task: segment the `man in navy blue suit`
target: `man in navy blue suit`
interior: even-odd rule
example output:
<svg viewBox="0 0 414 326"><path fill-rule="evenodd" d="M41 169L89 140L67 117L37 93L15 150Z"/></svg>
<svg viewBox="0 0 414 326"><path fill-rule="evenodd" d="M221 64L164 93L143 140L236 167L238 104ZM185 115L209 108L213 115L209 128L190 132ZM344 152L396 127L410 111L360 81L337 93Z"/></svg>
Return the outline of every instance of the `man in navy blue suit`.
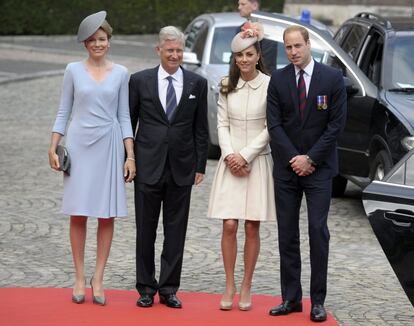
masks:
<svg viewBox="0 0 414 326"><path fill-rule="evenodd" d="M336 141L345 124L346 114L346 93L341 72L337 70L314 61L311 55L311 46L307 30L300 26L291 26L285 30L283 35L286 53L291 64L282 69L276 70L272 75L268 90L267 121L274 164L275 196L277 210L281 279L282 303L269 311L270 315L277 316L302 311L301 263L299 225L299 215L303 193L307 201L311 271L311 281L310 288L312 307L310 317L312 321L326 321L326 313L324 303L326 295L329 242L330 237L327 222L331 196L331 181L338 171Z"/></svg>

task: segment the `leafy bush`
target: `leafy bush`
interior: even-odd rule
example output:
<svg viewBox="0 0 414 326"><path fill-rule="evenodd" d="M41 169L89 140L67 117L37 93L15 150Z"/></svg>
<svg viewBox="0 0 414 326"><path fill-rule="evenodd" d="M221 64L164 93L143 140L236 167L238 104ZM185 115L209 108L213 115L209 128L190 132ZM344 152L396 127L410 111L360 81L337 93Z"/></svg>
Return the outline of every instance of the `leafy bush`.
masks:
<svg viewBox="0 0 414 326"><path fill-rule="evenodd" d="M237 0L119 0L115 1L109 0L19 0L0 0L0 35L29 35L76 34L79 23L86 15L105 9L108 13L108 20L115 29L117 34L133 34L156 33L164 25L174 25L183 28L195 17L201 13L210 12L237 11ZM265 11L282 11L284 0L262 0L261 8Z"/></svg>

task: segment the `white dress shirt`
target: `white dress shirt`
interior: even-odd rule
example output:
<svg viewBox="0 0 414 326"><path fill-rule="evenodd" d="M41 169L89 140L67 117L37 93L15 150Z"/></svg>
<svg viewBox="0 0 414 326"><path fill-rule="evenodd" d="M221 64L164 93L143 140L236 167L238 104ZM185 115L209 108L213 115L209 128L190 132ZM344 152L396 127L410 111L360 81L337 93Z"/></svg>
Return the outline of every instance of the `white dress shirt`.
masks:
<svg viewBox="0 0 414 326"><path fill-rule="evenodd" d="M313 58L312 58L309 64L304 68L303 67L304 73L303 75L306 87L306 96L308 96L309 92L309 88L313 71L315 63ZM298 67L294 66L295 72L296 80L297 86L300 74L300 70Z"/></svg>
<svg viewBox="0 0 414 326"><path fill-rule="evenodd" d="M166 110L166 98L168 85L169 83L167 79L168 75L172 77L172 82L176 95L177 107L179 103L182 95L183 89L183 73L180 67L172 76L163 69L162 65L160 65L158 71L158 88L159 98L165 112Z"/></svg>

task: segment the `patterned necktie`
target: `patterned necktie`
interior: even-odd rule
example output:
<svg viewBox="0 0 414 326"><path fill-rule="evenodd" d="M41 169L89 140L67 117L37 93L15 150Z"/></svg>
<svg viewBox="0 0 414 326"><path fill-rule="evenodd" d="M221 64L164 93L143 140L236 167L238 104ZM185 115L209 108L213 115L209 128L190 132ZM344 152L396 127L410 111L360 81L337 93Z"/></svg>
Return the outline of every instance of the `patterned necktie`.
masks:
<svg viewBox="0 0 414 326"><path fill-rule="evenodd" d="M170 76L167 77L168 83L168 85L166 99L166 114L169 120L171 120L172 115L177 105L176 98L175 90L173 86L172 81L173 78Z"/></svg>
<svg viewBox="0 0 414 326"><path fill-rule="evenodd" d="M303 75L304 75L304 70L300 70L300 75L298 81L298 89L299 105L300 115L303 120L304 115L304 111L306 106L306 87Z"/></svg>

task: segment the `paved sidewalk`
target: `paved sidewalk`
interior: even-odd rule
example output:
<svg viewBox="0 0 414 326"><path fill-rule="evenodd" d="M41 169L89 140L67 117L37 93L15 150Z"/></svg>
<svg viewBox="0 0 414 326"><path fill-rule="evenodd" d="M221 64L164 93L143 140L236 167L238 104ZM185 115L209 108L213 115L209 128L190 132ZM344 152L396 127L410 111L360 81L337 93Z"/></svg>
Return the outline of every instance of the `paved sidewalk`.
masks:
<svg viewBox="0 0 414 326"><path fill-rule="evenodd" d="M59 100L62 75L0 84L0 287L72 287L73 272L68 235L68 219L59 213L62 194L62 175L51 171L48 165L47 151L51 132ZM373 234L363 210L358 188L350 186L344 198L333 200L329 222L331 234L327 306L342 326L414 325L414 310L405 295ZM188 229L181 290L219 293L223 290L224 278L220 252L221 222L206 218L209 192L217 161L208 161L206 181L200 186L194 188ZM113 245L105 276L106 288L134 289L135 275L135 233L132 185L128 185L128 202L130 217L117 221ZM261 225L262 248L254 278L253 293L280 295L276 222L268 222ZM2 60L23 60L29 57L31 62L44 62L52 64L63 64L83 57L82 53L56 54L13 48L0 47L0 72ZM303 205L301 227L304 296L309 296L309 265L307 223ZM96 221L90 220L86 256L86 274L91 276L94 266ZM150 66L155 62L151 57L140 61L138 51L136 57L116 56L117 61L127 65L131 71ZM237 285L241 283L243 228L240 224L237 272ZM162 245L157 241L157 258ZM162 229L158 239L162 240Z"/></svg>

